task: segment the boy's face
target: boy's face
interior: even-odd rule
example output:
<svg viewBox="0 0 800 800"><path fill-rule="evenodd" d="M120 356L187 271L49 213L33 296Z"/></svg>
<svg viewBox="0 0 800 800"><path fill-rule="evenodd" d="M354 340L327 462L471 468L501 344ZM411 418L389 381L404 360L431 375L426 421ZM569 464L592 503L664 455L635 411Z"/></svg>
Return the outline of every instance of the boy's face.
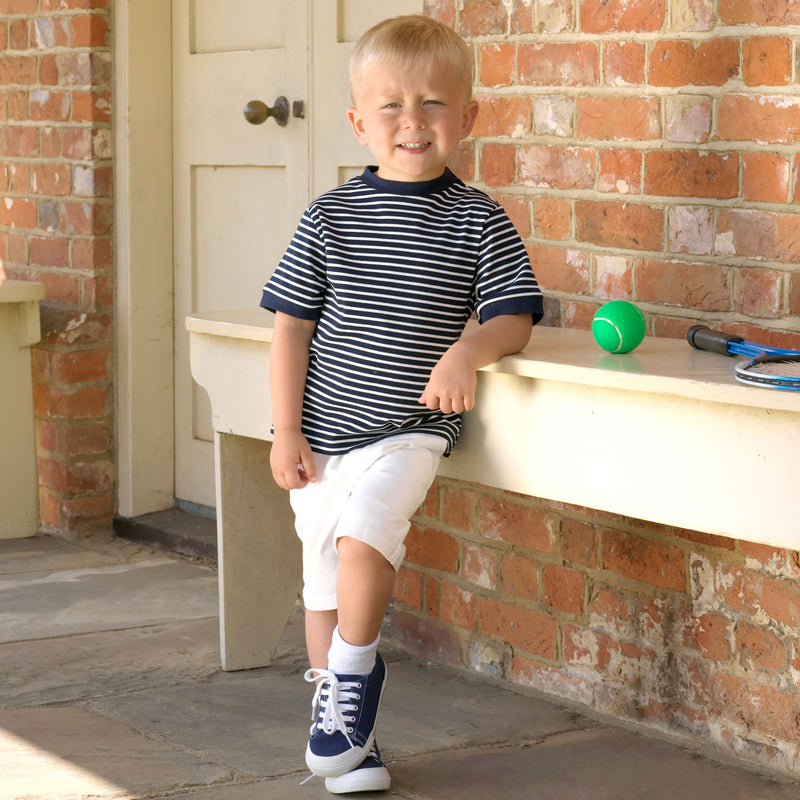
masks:
<svg viewBox="0 0 800 800"><path fill-rule="evenodd" d="M431 180L441 176L449 159L455 151L460 141L471 132L478 109L476 100L465 101L462 86L452 73L437 68L431 63L409 64L385 61L370 66L368 77L357 90L356 106L348 109L348 117L359 142L368 146L378 165L378 176L388 180L411 182Z"/></svg>

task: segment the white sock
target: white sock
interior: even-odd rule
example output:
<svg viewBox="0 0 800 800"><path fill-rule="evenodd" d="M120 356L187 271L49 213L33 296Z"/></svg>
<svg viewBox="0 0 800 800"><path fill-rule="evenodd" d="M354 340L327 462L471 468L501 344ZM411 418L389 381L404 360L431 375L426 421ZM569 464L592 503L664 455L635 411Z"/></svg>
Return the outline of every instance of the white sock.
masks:
<svg viewBox="0 0 800 800"><path fill-rule="evenodd" d="M338 674L346 674L365 675L371 672L375 664L377 648L380 640L380 633L373 643L365 646L355 646L348 643L340 637L338 626L334 629L331 646L328 655L328 669Z"/></svg>

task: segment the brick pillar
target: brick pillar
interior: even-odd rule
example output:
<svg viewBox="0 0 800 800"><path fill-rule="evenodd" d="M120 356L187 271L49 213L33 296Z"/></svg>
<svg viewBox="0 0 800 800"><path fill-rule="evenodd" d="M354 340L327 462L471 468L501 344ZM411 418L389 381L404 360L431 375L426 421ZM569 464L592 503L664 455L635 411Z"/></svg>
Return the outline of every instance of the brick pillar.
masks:
<svg viewBox="0 0 800 800"><path fill-rule="evenodd" d="M43 339L33 354L34 393L42 528L72 534L110 525L114 509L115 477L113 446L112 336L113 330L111 104L110 0L0 0L0 181L5 199L0 205L0 276L44 282L48 294L42 306Z"/></svg>

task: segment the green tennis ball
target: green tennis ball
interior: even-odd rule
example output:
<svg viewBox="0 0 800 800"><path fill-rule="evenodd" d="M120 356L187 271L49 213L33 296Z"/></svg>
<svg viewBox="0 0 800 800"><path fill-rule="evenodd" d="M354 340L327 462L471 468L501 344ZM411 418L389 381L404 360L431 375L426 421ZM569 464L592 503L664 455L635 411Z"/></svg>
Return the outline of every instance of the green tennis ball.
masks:
<svg viewBox="0 0 800 800"><path fill-rule="evenodd" d="M646 323L644 315L636 305L627 301L615 300L605 304L595 313L591 327L594 338L598 345L605 350L612 353L627 353L635 349L643 340L646 330Z"/></svg>

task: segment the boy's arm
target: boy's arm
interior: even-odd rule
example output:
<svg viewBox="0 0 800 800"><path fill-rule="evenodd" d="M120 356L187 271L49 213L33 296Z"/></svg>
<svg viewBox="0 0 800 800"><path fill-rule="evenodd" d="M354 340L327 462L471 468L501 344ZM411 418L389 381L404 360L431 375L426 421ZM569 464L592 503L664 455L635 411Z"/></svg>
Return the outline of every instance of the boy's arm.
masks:
<svg viewBox="0 0 800 800"><path fill-rule="evenodd" d="M419 401L431 409L439 409L445 413L468 411L473 409L477 379L476 370L496 361L503 356L522 350L528 342L532 328L531 314L525 314L501 315L491 318L470 334L458 340L446 351L432 371L427 385Z"/></svg>
<svg viewBox="0 0 800 800"><path fill-rule="evenodd" d="M281 312L276 312L270 355L270 390L272 405L274 438L270 456L270 464L275 481L281 488L289 489L301 488L318 479L311 449L301 429L303 399L309 359L309 347L317 322L296 318Z"/></svg>

